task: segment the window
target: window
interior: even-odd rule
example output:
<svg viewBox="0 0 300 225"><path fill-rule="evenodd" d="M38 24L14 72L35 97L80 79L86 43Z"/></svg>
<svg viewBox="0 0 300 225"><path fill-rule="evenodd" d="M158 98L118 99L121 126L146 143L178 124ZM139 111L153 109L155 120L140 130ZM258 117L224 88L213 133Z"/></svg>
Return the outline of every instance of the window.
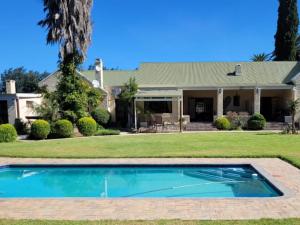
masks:
<svg viewBox="0 0 300 225"><path fill-rule="evenodd" d="M240 96L236 95L235 97L234 95L233 101L233 105L237 107L241 106L240 105Z"/></svg>
<svg viewBox="0 0 300 225"><path fill-rule="evenodd" d="M32 101L26 101L26 107L32 109L33 109L34 105L34 102Z"/></svg>
<svg viewBox="0 0 300 225"><path fill-rule="evenodd" d="M145 112L156 113L172 113L172 102L168 101L152 101L150 102L145 102L144 106L144 110Z"/></svg>

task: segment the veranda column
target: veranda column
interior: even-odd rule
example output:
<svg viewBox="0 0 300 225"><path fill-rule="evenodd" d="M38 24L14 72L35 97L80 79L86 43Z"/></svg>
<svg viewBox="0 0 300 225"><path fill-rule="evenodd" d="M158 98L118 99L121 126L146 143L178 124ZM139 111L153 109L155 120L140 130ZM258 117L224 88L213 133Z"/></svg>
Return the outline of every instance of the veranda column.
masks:
<svg viewBox="0 0 300 225"><path fill-rule="evenodd" d="M134 99L134 127L136 131L137 129L137 112L136 99Z"/></svg>
<svg viewBox="0 0 300 225"><path fill-rule="evenodd" d="M293 87L292 92L292 100L294 101L298 99L298 91L296 87Z"/></svg>
<svg viewBox="0 0 300 225"><path fill-rule="evenodd" d="M260 113L261 103L261 88L256 87L254 90L254 113Z"/></svg>
<svg viewBox="0 0 300 225"><path fill-rule="evenodd" d="M223 116L223 88L219 88L217 91L217 117Z"/></svg>

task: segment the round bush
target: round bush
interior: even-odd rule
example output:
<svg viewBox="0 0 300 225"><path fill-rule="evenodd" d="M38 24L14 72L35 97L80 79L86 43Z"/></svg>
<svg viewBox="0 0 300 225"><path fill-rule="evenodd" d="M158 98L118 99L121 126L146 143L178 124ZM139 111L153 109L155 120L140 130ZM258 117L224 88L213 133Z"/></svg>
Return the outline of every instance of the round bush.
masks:
<svg viewBox="0 0 300 225"><path fill-rule="evenodd" d="M30 136L34 139L39 140L46 139L50 132L50 125L47 121L43 120L37 120L33 122L31 126L31 131Z"/></svg>
<svg viewBox="0 0 300 225"><path fill-rule="evenodd" d="M3 142L12 142L16 141L17 137L17 132L14 126L10 124L4 124L0 125L0 143Z"/></svg>
<svg viewBox="0 0 300 225"><path fill-rule="evenodd" d="M102 108L98 108L94 110L91 114L94 120L99 124L103 126L107 124L110 118L110 114L109 113L106 109Z"/></svg>
<svg viewBox="0 0 300 225"><path fill-rule="evenodd" d="M249 118L248 123L248 129L253 130L260 130L264 129L264 128L266 124L266 120L263 115L259 114L260 113L256 113L254 114Z"/></svg>
<svg viewBox="0 0 300 225"><path fill-rule="evenodd" d="M97 124L95 120L93 118L89 117L85 117L78 120L77 125L79 132L84 136L91 136L95 134L97 130Z"/></svg>
<svg viewBox="0 0 300 225"><path fill-rule="evenodd" d="M231 126L230 122L229 121L226 117L221 117L217 118L215 122L215 127L216 125L217 129L222 130L229 130Z"/></svg>
<svg viewBox="0 0 300 225"><path fill-rule="evenodd" d="M59 120L53 124L52 130L54 137L59 138L68 138L73 136L74 128L71 122L67 120L63 119L64 120Z"/></svg>

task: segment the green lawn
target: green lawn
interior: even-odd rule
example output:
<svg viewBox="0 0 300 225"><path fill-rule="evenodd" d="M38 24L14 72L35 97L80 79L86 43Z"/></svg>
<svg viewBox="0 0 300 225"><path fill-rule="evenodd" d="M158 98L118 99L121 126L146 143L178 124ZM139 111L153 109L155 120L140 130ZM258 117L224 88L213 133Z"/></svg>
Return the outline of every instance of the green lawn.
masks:
<svg viewBox="0 0 300 225"><path fill-rule="evenodd" d="M97 222L79 221L78 222L72 221L29 221L23 220L19 221L7 220L0 220L0 225L57 225L55 224L64 225L296 225L300 224L300 219L291 219L287 220L260 220L254 221L256 220L248 221L101 221Z"/></svg>
<svg viewBox="0 0 300 225"><path fill-rule="evenodd" d="M300 168L300 136L283 135L272 133L254 133L231 132L227 133L208 133L148 135L113 136L82 138L58 140L36 141L21 141L14 143L0 144L0 157L30 157L53 158L99 158L132 157L280 157L292 163ZM144 221L127 222L121 221L80 222L64 221L59 222L51 221L26 221L0 220L0 225L52 225L56 224L65 225L147 225L229 225L233 224L238 225L271 225L275 224L282 225L293 225L300 224L300 219L292 219L289 220L229 221Z"/></svg>
<svg viewBox="0 0 300 225"><path fill-rule="evenodd" d="M119 136L93 137L57 140L37 141L21 141L14 143L0 144L0 156L5 157L31 157L54 158L95 158L138 157L280 157L285 159L300 167L300 136L286 135L271 133L251 133L234 132L230 133L204 133L182 134L163 134Z"/></svg>

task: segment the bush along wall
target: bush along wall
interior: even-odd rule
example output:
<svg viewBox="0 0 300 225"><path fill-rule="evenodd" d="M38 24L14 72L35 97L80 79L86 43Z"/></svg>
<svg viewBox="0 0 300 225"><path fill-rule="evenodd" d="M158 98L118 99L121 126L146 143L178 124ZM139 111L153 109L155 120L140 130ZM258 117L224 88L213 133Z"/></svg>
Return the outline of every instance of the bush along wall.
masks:
<svg viewBox="0 0 300 225"><path fill-rule="evenodd" d="M217 118L215 122L215 127L216 125L217 129L222 130L229 130L231 128L231 124L229 120L225 117L222 116L222 117Z"/></svg>
<svg viewBox="0 0 300 225"><path fill-rule="evenodd" d="M89 117L84 117L80 119L79 119L77 123L77 127L80 133L84 136L91 136L95 135L95 134L97 130L97 124L95 120L93 118Z"/></svg>
<svg viewBox="0 0 300 225"><path fill-rule="evenodd" d="M50 125L47 121L43 120L37 120L33 122L31 126L30 138L37 140L41 140L46 139L50 132Z"/></svg>
<svg viewBox="0 0 300 225"><path fill-rule="evenodd" d="M16 141L17 137L17 132L14 126L10 124L4 124L0 125L0 143L5 142L12 142Z"/></svg>
<svg viewBox="0 0 300 225"><path fill-rule="evenodd" d="M263 115L259 114L260 113L256 113L252 115L249 119L247 123L249 131L250 130L260 130L264 129L266 124L266 120Z"/></svg>
<svg viewBox="0 0 300 225"><path fill-rule="evenodd" d="M59 120L55 122L52 126L52 128L51 132L54 138L68 138L72 137L74 133L74 129L73 125L70 121L63 119L64 120Z"/></svg>

